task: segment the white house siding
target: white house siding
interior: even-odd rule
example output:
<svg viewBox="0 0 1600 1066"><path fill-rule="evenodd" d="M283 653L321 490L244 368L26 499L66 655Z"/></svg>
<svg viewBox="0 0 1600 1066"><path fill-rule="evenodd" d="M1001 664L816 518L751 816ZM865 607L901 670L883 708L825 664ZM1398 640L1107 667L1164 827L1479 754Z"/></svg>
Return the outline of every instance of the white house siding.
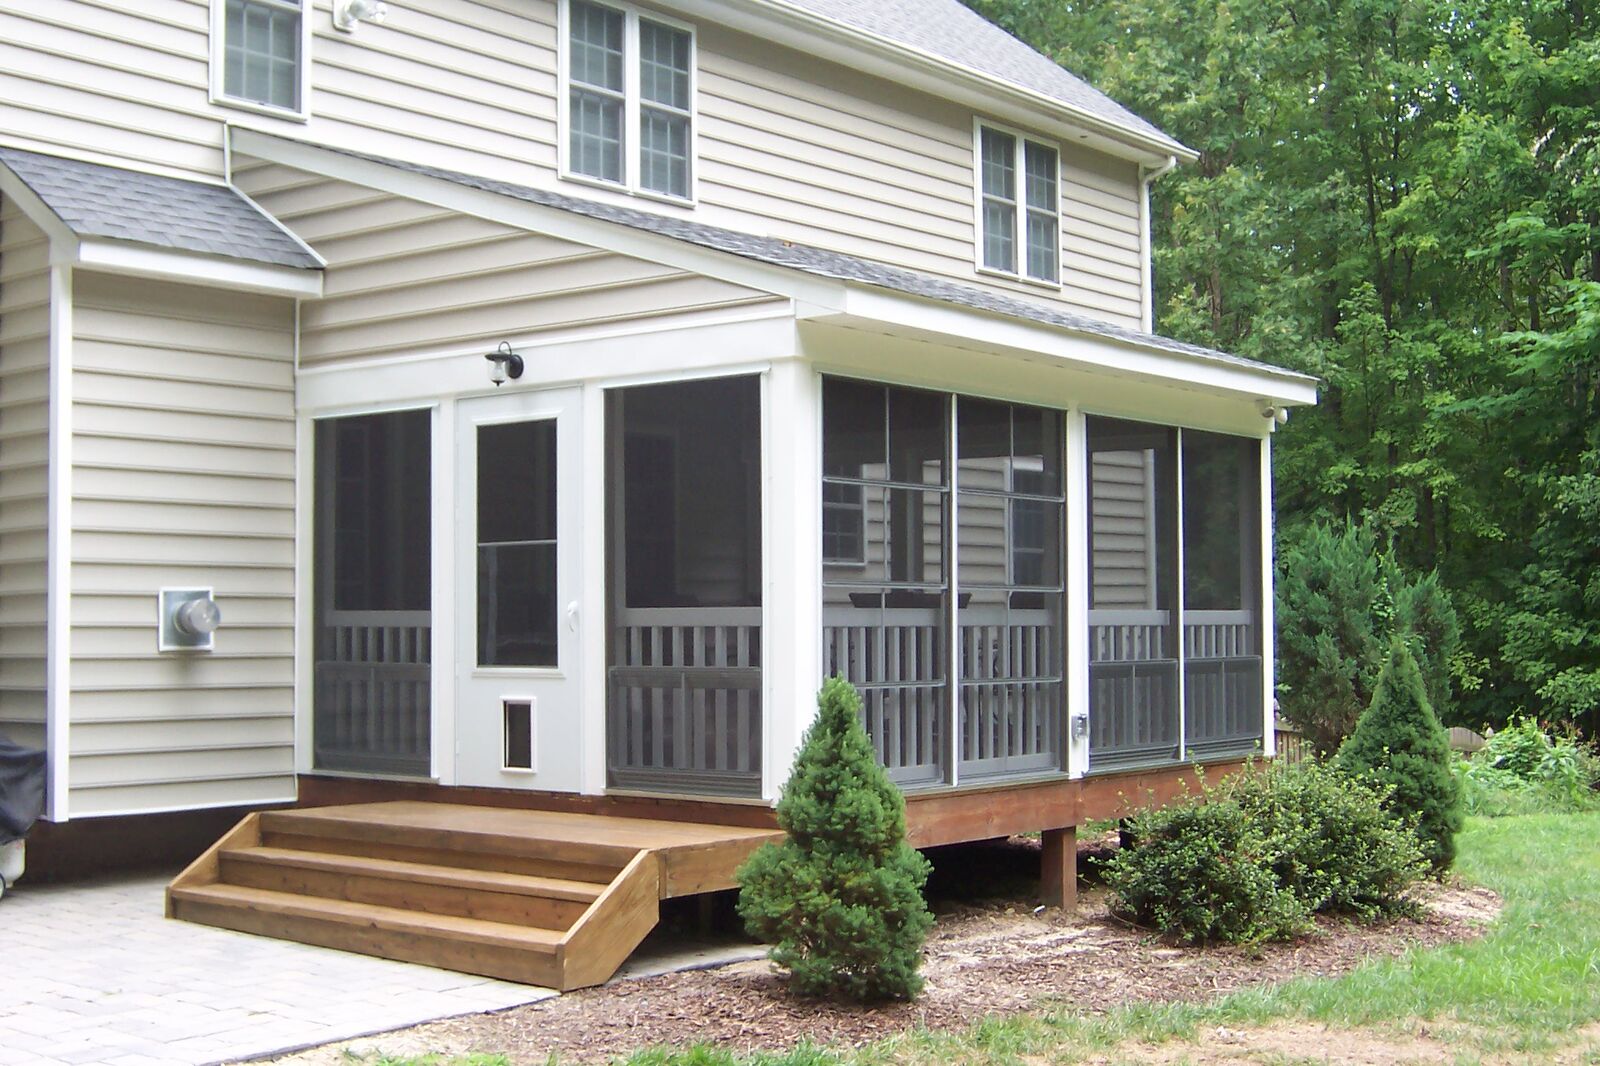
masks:
<svg viewBox="0 0 1600 1066"><path fill-rule="evenodd" d="M0 733L20 743L42 747L45 741L48 437L50 295L49 248L46 236L11 203L0 197Z"/></svg>
<svg viewBox="0 0 1600 1066"><path fill-rule="evenodd" d="M974 270L973 115L970 111L716 26L699 26L698 207L690 211L558 180L556 6L553 0L415 0L393 5L387 22L349 35L333 31L325 0L314 3L312 117L303 124L211 104L208 91L209 4L204 0L50 0L0 0L0 140L26 147L189 176L216 177L223 173L223 122L588 196L811 243L1028 296L1131 326L1140 323L1139 191L1135 166L1067 145L1062 147L1063 285L1060 291L980 275Z"/></svg>
<svg viewBox="0 0 1600 1066"><path fill-rule="evenodd" d="M158 282L80 274L74 280L70 804L72 816L268 801L293 797L294 452L293 305L288 300ZM224 615L211 653L157 653L156 597L163 586L212 586Z"/></svg>
<svg viewBox="0 0 1600 1066"><path fill-rule="evenodd" d="M501 338L522 338L570 327L612 324L685 312L742 307L775 299L769 294L440 209L426 204L278 167L259 167L238 172L239 185L317 250L328 261L323 297L301 307L301 366L492 345Z"/></svg>

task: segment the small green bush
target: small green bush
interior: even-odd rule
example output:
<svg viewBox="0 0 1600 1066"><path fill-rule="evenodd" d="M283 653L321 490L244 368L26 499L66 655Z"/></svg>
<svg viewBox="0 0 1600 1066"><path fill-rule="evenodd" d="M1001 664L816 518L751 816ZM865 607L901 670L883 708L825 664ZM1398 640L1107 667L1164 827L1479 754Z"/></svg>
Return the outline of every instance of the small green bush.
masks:
<svg viewBox="0 0 1600 1066"><path fill-rule="evenodd" d="M1446 734L1430 707L1417 661L1403 638L1395 638L1378 682L1373 701L1338 754L1336 767L1348 775L1375 783L1385 791L1387 809L1413 824L1425 857L1436 872L1448 869L1455 857L1455 836L1462 827L1463 817L1460 785L1452 771L1453 759Z"/></svg>
<svg viewBox="0 0 1600 1066"><path fill-rule="evenodd" d="M1504 729L1489 735L1485 747L1472 757L1457 760L1455 767L1467 813L1491 816L1537 813L1569 813L1600 808L1600 759L1591 747L1572 737L1547 734L1533 719L1515 719Z"/></svg>
<svg viewBox="0 0 1600 1066"><path fill-rule="evenodd" d="M1412 910L1406 891L1427 871L1415 833L1383 808L1383 794L1324 765L1309 762L1293 766L1270 764L1259 772L1236 775L1227 782L1225 795L1239 806L1254 829L1265 837L1267 854L1277 881L1313 913L1347 914L1367 919Z"/></svg>
<svg viewBox="0 0 1600 1066"><path fill-rule="evenodd" d="M905 840L904 798L879 764L860 721L860 698L849 682L835 676L820 691L820 714L808 731L776 810L779 825L788 835L784 843L763 845L738 871L739 912L753 936L774 943L770 958L790 972L793 989L805 995L837 995L860 1001L913 998L921 989L920 952L932 919L921 894L930 866Z"/></svg>
<svg viewBox="0 0 1600 1066"><path fill-rule="evenodd" d="M1105 866L1116 912L1187 943L1219 942L1246 943L1289 938L1308 928L1313 913L1345 914L1367 919L1412 910L1407 891L1428 868L1413 832L1383 809L1380 792L1321 765L1306 764L1290 767L1272 766L1238 775L1186 802L1137 816L1130 825L1129 842Z"/></svg>

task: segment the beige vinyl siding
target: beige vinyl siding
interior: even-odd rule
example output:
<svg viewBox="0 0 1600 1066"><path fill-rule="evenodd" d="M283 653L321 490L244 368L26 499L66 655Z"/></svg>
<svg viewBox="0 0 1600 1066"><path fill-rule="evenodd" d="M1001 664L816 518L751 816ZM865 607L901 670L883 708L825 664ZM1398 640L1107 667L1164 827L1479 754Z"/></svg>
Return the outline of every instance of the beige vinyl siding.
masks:
<svg viewBox="0 0 1600 1066"><path fill-rule="evenodd" d="M80 273L75 280L74 342L70 780L72 816L281 800L293 796L294 449L293 306L288 300L165 283ZM213 586L225 620L211 653L158 653L156 596L164 586Z"/></svg>
<svg viewBox="0 0 1600 1066"><path fill-rule="evenodd" d="M1152 579L1157 555L1155 511L1154 457L1152 452L1132 450L1101 450L1092 454L1091 487L1093 517L1093 609L1155 609L1156 589Z"/></svg>
<svg viewBox="0 0 1600 1066"><path fill-rule="evenodd" d="M224 121L316 142L450 168L809 243L1041 300L1126 325L1140 324L1139 187L1135 165L1062 145L1062 285L1059 291L976 272L972 112L714 25L698 25L697 208L678 208L558 179L557 33L555 0L421 0L395 6L386 22L351 35L332 30L329 0L313 4L311 118L303 124L209 103L208 0L51 0L0 0L0 142L187 176L220 177Z"/></svg>
<svg viewBox="0 0 1600 1066"><path fill-rule="evenodd" d="M49 245L47 237L10 202L0 196L0 733L19 743L43 748L46 738L46 682L50 299Z"/></svg>
<svg viewBox="0 0 1600 1066"><path fill-rule="evenodd" d="M313 246L327 261L323 299L305 302L301 312L301 366L447 349L569 328L772 302L771 294L455 213L349 184L325 181L278 166L240 170L239 185Z"/></svg>

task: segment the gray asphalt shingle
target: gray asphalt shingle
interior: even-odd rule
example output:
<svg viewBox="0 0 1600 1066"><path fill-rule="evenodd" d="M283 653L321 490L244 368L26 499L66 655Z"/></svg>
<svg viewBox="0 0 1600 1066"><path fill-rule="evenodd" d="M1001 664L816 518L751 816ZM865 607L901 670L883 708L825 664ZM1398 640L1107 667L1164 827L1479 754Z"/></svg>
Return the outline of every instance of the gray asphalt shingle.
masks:
<svg viewBox="0 0 1600 1066"><path fill-rule="evenodd" d="M1025 321L1058 327L1073 332L1226 365L1266 371L1310 382L1315 378L1265 363L1141 331L1042 304L833 251L553 192L349 150L312 146L324 150L430 178L673 238L698 246L820 276L849 281Z"/></svg>
<svg viewBox="0 0 1600 1066"><path fill-rule="evenodd" d="M1067 103L1104 120L1177 145L1171 137L1031 47L975 13L958 0L790 0L796 7L945 59Z"/></svg>
<svg viewBox="0 0 1600 1066"><path fill-rule="evenodd" d="M229 187L154 175L0 146L0 160L74 233L81 237L121 240L152 246L296 268L318 268L321 264L304 247L241 194Z"/></svg>

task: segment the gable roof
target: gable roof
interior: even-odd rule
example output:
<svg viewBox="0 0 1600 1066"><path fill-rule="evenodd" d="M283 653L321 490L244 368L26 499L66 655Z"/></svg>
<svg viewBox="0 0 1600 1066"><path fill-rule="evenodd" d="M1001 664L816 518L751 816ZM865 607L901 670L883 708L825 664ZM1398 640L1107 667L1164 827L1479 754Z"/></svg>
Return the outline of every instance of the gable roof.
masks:
<svg viewBox="0 0 1600 1066"><path fill-rule="evenodd" d="M1183 148L1179 142L1038 51L956 0L767 0L788 4L823 18L840 23L1038 93L1153 140L1170 142L1174 150Z"/></svg>
<svg viewBox="0 0 1600 1066"><path fill-rule="evenodd" d="M0 146L0 160L75 236L122 241L284 267L316 269L323 263L301 242L232 187L166 177Z"/></svg>
<svg viewBox="0 0 1600 1066"><path fill-rule="evenodd" d="M703 248L818 277L846 281L932 301L1117 342L1147 350L1180 355L1191 360L1270 374L1281 380L1310 385L1318 379L1299 372L1131 328L954 281L829 250L545 190L439 168L237 128L233 136L246 142L238 150L254 155L250 145L276 143L370 163L403 172L650 233Z"/></svg>

